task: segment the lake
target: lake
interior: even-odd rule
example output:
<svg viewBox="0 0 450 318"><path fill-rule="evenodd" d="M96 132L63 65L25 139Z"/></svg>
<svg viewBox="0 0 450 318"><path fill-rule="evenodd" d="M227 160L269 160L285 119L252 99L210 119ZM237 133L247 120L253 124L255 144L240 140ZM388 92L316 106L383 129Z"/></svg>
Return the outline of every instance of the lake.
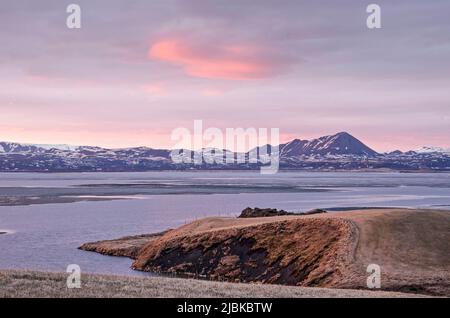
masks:
<svg viewBox="0 0 450 318"><path fill-rule="evenodd" d="M0 235L0 268L64 271L69 264L78 264L84 272L130 275L150 275L130 270L131 259L105 256L76 249L82 244L91 241L117 238L123 236L157 232L170 228L174 228L193 220L207 216L237 216L245 207L277 208L292 211L304 211L315 208L338 210L354 207L413 207L443 209L450 209L450 173L438 173L294 172L283 172L272 176L262 175L255 171L243 172L149 172L127 173L0 173L0 197L14 198L16 203L0 207L0 232L8 232ZM18 204L24 197L34 201L37 197L52 203L61 198L69 198L75 202L25 205ZM103 201L84 201L103 198Z"/></svg>

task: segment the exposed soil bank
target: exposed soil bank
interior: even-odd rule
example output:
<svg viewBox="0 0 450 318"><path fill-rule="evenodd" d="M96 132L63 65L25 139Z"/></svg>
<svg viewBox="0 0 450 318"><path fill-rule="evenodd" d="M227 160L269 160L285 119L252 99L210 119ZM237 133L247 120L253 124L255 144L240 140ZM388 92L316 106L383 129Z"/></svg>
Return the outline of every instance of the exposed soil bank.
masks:
<svg viewBox="0 0 450 318"><path fill-rule="evenodd" d="M226 279L232 281L269 283L289 285L318 286L334 286L339 280L344 266L350 263L352 236L354 232L351 223L341 219L295 219L237 228L231 228L180 236L176 230L145 246L140 252L132 266L137 270L174 273L183 275L195 274L214 279ZM329 235L322 235L325 231Z"/></svg>

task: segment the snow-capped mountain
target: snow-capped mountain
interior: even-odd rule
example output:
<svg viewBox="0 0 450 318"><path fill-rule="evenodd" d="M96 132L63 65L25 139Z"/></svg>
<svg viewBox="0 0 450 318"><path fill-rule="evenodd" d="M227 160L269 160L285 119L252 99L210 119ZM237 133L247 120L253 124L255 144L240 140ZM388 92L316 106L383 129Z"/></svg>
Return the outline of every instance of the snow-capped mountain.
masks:
<svg viewBox="0 0 450 318"><path fill-rule="evenodd" d="M430 146L424 146L420 148L413 151L420 154L429 153L441 153L450 154L450 148L446 148Z"/></svg>
<svg viewBox="0 0 450 318"><path fill-rule="evenodd" d="M8 142L0 142L0 154L40 154L59 155L68 157L81 156L113 156L126 158L141 157L143 158L157 156L169 158L169 151L156 149L145 147L123 148L111 149L92 146L77 146L61 144L52 145L48 144L32 144Z"/></svg>
<svg viewBox="0 0 450 318"><path fill-rule="evenodd" d="M347 132L341 132L336 134L322 137L308 141L309 140L304 140L296 139L280 146L281 157L286 157L304 155L348 155L371 156L375 156L379 154L367 146Z"/></svg>
<svg viewBox="0 0 450 318"><path fill-rule="evenodd" d="M138 147L113 149L91 146L86 146L22 144L11 142L0 142L0 171L135 171L201 169L257 169L268 162L274 147L267 145L255 148L246 153L234 153L227 150L204 149L203 153L185 151L181 156L185 159L201 157L203 161L200 165L186 162L190 160L175 160L171 157L172 151L165 149L155 149L147 147ZM404 152L398 151L382 154L378 153L348 133L341 132L334 135L326 136L310 140L295 139L287 143L279 144L280 162L280 169L333 170L383 169L408 170L450 170L450 151L437 147L425 147L420 150ZM259 159L254 161L230 163L225 161L226 155L236 158Z"/></svg>
<svg viewBox="0 0 450 318"><path fill-rule="evenodd" d="M0 153L30 153L43 152L46 150L43 148L37 147L36 145L32 145L16 143L8 142L0 142Z"/></svg>
<svg viewBox="0 0 450 318"><path fill-rule="evenodd" d="M25 145L30 145L34 146L48 150L54 149L61 150L71 151L75 151L79 146L64 144L22 144Z"/></svg>
<svg viewBox="0 0 450 318"><path fill-rule="evenodd" d="M12 153L31 152L35 151L40 152L53 149L70 151L74 151L80 146L75 146L63 144L36 144L24 143L4 142L0 142L0 153Z"/></svg>

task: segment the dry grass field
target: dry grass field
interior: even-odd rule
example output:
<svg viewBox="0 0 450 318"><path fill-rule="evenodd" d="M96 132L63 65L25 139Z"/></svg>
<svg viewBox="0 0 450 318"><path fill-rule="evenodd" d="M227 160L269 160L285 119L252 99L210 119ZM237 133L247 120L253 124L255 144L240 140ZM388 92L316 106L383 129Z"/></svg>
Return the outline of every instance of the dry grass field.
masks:
<svg viewBox="0 0 450 318"><path fill-rule="evenodd" d="M204 272L208 277L226 277L231 281L258 282L309 287L325 287L353 289L366 289L367 269L368 264L378 264L381 269L381 285L382 290L444 296L450 296L450 215L449 211L409 209L367 209L343 212L301 216L285 216L254 218L205 218L167 232L162 235L148 238L129 238L85 244L83 249L111 255L133 255L135 267L142 270L182 273ZM133 242L140 242L135 247Z"/></svg>
<svg viewBox="0 0 450 318"><path fill-rule="evenodd" d="M362 297L366 298L381 297L423 297L418 295L378 291L299 287L256 284L241 284L221 282L214 282L189 279L158 277L150 277L146 278L83 274L82 279L81 289L68 289L66 285L67 273L49 273L30 271L12 271L0 270L0 297L53 297L61 298L84 297L94 298L101 297L109 298L114 297L155 297L188 298L194 297L205 298L240 298L244 297L251 298L291 298L306 297L310 298L327 297L337 298L348 297Z"/></svg>

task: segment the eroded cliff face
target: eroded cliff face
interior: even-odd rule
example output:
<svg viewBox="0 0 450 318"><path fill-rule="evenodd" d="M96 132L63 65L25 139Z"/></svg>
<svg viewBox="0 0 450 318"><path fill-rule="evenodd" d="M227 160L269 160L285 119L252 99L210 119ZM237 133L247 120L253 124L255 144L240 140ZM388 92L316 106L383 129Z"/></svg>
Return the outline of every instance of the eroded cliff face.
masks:
<svg viewBox="0 0 450 318"><path fill-rule="evenodd" d="M297 219L270 222L252 226L228 228L191 234L170 232L143 246L132 267L139 270L169 273L191 276L193 275L212 279L247 282L255 282L305 286L333 286L338 284L343 273L352 260L356 238L356 229L352 223L343 219L333 218Z"/></svg>

